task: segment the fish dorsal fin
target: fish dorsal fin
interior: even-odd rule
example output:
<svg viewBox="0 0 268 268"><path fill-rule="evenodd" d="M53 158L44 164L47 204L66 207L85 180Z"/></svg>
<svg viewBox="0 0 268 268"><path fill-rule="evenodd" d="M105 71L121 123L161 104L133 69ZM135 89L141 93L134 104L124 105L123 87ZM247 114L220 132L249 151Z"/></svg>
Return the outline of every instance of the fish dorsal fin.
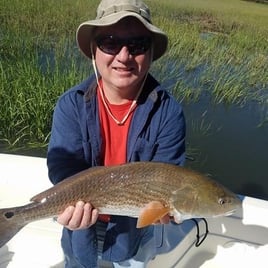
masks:
<svg viewBox="0 0 268 268"><path fill-rule="evenodd" d="M149 203L142 209L138 219L137 226L137 228L142 228L157 222L160 219L169 212L170 208L163 205L164 204L158 201L153 201Z"/></svg>

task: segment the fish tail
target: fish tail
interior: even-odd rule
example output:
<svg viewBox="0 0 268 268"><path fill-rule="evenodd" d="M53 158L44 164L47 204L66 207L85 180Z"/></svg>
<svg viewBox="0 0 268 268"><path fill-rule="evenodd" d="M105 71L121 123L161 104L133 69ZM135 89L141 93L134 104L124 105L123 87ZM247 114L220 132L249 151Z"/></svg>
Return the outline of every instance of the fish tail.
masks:
<svg viewBox="0 0 268 268"><path fill-rule="evenodd" d="M0 248L4 245L18 232L24 227L27 223L18 219L18 217L16 217L15 210L14 208L9 208L5 209L0 209Z"/></svg>

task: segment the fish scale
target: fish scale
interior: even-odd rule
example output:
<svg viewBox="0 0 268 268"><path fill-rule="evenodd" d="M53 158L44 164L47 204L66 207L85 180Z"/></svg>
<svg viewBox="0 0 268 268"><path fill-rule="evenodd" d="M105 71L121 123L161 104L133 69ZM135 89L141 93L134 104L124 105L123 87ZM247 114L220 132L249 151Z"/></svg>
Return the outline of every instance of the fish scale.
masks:
<svg viewBox="0 0 268 268"><path fill-rule="evenodd" d="M117 166L105 167L93 167L65 179L61 182L47 190L38 194L30 199L31 203L18 207L0 209L0 247L4 245L10 239L22 228L29 222L59 215L70 205L74 206L80 200L91 203L100 213L125 216L138 217L137 226L139 228L144 227L157 221L166 214L174 216L176 222L181 222L186 219L192 217L210 217L228 215L242 204L238 197L233 193L215 181L197 172L178 166L170 164L154 162L135 162Z"/></svg>

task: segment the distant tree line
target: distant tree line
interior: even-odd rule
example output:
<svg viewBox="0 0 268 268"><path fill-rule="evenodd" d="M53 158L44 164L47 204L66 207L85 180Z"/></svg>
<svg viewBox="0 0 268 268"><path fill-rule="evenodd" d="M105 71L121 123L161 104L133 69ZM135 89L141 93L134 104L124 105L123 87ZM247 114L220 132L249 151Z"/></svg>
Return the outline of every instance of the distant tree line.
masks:
<svg viewBox="0 0 268 268"><path fill-rule="evenodd" d="M268 0L244 0L242 1L256 2L257 3L268 4Z"/></svg>

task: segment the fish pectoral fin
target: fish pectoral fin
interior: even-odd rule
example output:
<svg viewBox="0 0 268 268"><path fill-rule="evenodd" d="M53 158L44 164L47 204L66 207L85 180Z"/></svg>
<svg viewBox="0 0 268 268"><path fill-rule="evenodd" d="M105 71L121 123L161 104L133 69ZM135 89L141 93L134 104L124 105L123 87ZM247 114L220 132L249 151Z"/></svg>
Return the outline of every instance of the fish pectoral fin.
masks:
<svg viewBox="0 0 268 268"><path fill-rule="evenodd" d="M181 213L179 211L175 210L173 210L173 214L174 220L177 224L179 224L183 222L183 218Z"/></svg>
<svg viewBox="0 0 268 268"><path fill-rule="evenodd" d="M161 202L157 201L153 201L149 203L142 209L140 214L138 218L137 224L137 228L142 228L157 222L160 219L170 211L169 207L164 206Z"/></svg>

